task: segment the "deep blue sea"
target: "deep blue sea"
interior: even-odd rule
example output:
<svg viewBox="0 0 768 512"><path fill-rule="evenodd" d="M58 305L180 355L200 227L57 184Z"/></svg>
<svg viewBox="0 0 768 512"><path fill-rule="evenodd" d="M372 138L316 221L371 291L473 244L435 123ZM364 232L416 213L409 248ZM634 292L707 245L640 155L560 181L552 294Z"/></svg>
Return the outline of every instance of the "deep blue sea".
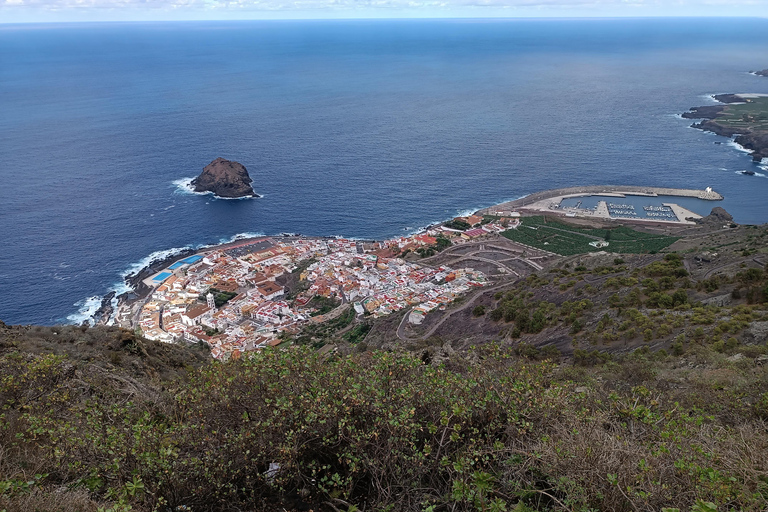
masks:
<svg viewBox="0 0 768 512"><path fill-rule="evenodd" d="M378 238L402 234L430 223L544 189L583 184L620 184L698 188L711 186L727 198L721 203L741 223L768 223L768 172L722 138L689 128L690 122L675 116L690 107L710 103L709 95L727 92L768 92L768 80L747 73L768 66L768 19L478 20L212 22L39 25L0 25L0 301L0 318L8 323L78 322L97 297L121 286L125 272L140 267L153 252L224 241L240 233L331 235ZM176 183L197 174L219 155L246 165L262 199L230 201L186 193ZM737 174L746 168L757 171L755 177Z"/></svg>

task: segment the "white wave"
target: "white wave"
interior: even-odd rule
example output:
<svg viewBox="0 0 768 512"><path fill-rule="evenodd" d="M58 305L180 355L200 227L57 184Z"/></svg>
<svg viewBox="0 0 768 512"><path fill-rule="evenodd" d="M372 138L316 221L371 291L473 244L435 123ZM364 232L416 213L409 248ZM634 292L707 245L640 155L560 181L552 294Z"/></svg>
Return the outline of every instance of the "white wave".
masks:
<svg viewBox="0 0 768 512"><path fill-rule="evenodd" d="M700 133L707 136L711 136L720 138L723 137L711 131L707 130L703 130L700 128L696 127L695 128L693 124L688 124L687 123L686 128L698 131Z"/></svg>
<svg viewBox="0 0 768 512"><path fill-rule="evenodd" d="M117 314L119 302L118 295L120 295L117 291L111 300L110 303L112 309L110 317L106 320L106 325L110 326L114 324Z"/></svg>
<svg viewBox="0 0 768 512"><path fill-rule="evenodd" d="M725 144L728 146L736 149L741 152L748 153L746 154L750 154L753 152L750 150L745 148L736 142L732 139L731 139Z"/></svg>
<svg viewBox="0 0 768 512"><path fill-rule="evenodd" d="M256 198L260 198L264 196L262 196L258 194L255 194L251 196L246 196L233 198L216 196L214 193L213 197L216 199L221 200L228 200L235 201L244 200L248 200Z"/></svg>
<svg viewBox="0 0 768 512"><path fill-rule="evenodd" d="M130 265L128 267L121 275L126 278L136 275L143 269L149 266L153 263L170 257L178 254L186 250L193 249L196 247L187 246L185 247L178 247L154 252L137 262Z"/></svg>
<svg viewBox="0 0 768 512"><path fill-rule="evenodd" d="M734 171L735 174L744 176L753 177L767 178L768 176L765 174L758 172L754 171L754 174L745 174L744 170L739 170L741 171ZM768 168L760 167L763 170L768 171Z"/></svg>
<svg viewBox="0 0 768 512"><path fill-rule="evenodd" d="M121 281L116 282L110 287L110 291L115 291L116 297L126 293L129 293L133 291L133 288L127 283L125 279Z"/></svg>
<svg viewBox="0 0 768 512"><path fill-rule="evenodd" d="M175 193L181 194L196 195L208 195L213 193L211 192L196 192L190 183L196 178L192 177L184 177L186 178L181 178L172 182L176 187Z"/></svg>
<svg viewBox="0 0 768 512"><path fill-rule="evenodd" d="M95 323L93 318L100 306L103 298L99 296L93 296L86 299L84 299L74 304L78 308L77 312L67 316L67 321L72 324L79 325L87 321L91 326Z"/></svg>
<svg viewBox="0 0 768 512"><path fill-rule="evenodd" d="M428 231L454 218L470 216L480 210L522 199L528 196L529 194L506 199L503 199L490 205L482 206L475 208L457 210L457 214L452 217L432 221L424 225L414 228L409 226L403 228L407 235L411 235Z"/></svg>
<svg viewBox="0 0 768 512"><path fill-rule="evenodd" d="M111 292L115 291L115 298L112 299L113 315L117 308L117 296L134 291L127 281L130 277L134 276L153 263L170 257L189 249L195 248L187 246L168 249L154 252L143 258L137 262L129 265L124 271L120 273L121 279L110 286L105 295ZM93 325L94 321L93 316L100 306L103 297L97 297L93 296L74 304L79 307L78 312L68 316L67 319L70 323L79 324L86 320ZM95 300L96 306L92 307ZM114 318L110 318L110 322L114 320Z"/></svg>
<svg viewBox="0 0 768 512"><path fill-rule="evenodd" d="M218 246L219 245L227 244L246 239L263 237L267 236L261 232L242 232L244 233L239 233L227 238L221 238L217 243L202 245L197 246L195 249L200 249Z"/></svg>
<svg viewBox="0 0 768 512"><path fill-rule="evenodd" d="M199 192L195 191L191 183L196 178L192 177L187 177L172 181L172 183L176 188L173 194L195 195L204 196L209 195L216 199L227 200L244 200L264 197L264 196L257 194L250 196L231 198L217 196L212 192L208 191L204 192Z"/></svg>
<svg viewBox="0 0 768 512"><path fill-rule="evenodd" d="M715 99L715 96L724 93L718 93L714 94L709 94L699 95L698 97L706 100L711 103L716 104L721 104L721 102Z"/></svg>
<svg viewBox="0 0 768 512"><path fill-rule="evenodd" d="M339 235L330 235L321 238L337 239L337 240L341 239L350 241L354 241L367 242L374 240L373 238L367 237L359 237Z"/></svg>

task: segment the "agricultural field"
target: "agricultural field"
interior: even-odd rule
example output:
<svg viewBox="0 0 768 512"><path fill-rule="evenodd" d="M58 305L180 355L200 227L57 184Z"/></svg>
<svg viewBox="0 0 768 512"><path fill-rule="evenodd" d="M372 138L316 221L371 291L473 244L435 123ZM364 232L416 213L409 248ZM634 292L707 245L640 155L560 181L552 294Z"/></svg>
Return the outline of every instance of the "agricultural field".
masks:
<svg viewBox="0 0 768 512"><path fill-rule="evenodd" d="M546 219L542 216L524 217L518 228L505 231L503 235L511 240L559 254L564 256L591 252L603 251L618 253L645 253L658 252L675 242L678 238L664 235L643 233L624 226L608 229L589 229L576 227L560 222ZM590 242L603 242L609 242L607 247L597 247L590 245Z"/></svg>
<svg viewBox="0 0 768 512"><path fill-rule="evenodd" d="M750 98L746 103L740 104L728 104L722 113L716 120L718 124L725 125L734 128L739 128L762 131L768 131L768 97L760 97L756 98Z"/></svg>

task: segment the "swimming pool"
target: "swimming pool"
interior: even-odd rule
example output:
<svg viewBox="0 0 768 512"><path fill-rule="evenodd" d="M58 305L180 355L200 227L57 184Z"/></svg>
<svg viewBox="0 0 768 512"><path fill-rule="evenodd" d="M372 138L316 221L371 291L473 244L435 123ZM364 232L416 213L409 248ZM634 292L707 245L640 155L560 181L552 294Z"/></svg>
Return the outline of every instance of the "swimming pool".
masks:
<svg viewBox="0 0 768 512"><path fill-rule="evenodd" d="M202 259L203 257L199 255L194 255L189 257L182 260L178 261L170 266L169 269L174 270L185 265L190 265Z"/></svg>
<svg viewBox="0 0 768 512"><path fill-rule="evenodd" d="M160 282L163 281L172 275L172 273L170 272L162 272L153 278L152 280L156 282Z"/></svg>

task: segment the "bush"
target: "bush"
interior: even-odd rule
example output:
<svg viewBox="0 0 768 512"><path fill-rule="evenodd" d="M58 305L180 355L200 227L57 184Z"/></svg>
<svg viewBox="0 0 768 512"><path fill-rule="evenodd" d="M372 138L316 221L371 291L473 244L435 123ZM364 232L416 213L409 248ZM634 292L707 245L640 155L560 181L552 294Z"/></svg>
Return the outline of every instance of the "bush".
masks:
<svg viewBox="0 0 768 512"><path fill-rule="evenodd" d="M759 398L754 405L754 411L757 416L762 419L768 421L768 392L764 392Z"/></svg>
<svg viewBox="0 0 768 512"><path fill-rule="evenodd" d="M10 510L94 510L101 506L123 511L238 510L387 510L391 511L614 510L624 512L675 507L692 511L702 499L735 510L765 510L764 480L768 459L768 440L758 416L765 417L768 399L763 393L747 416L720 417L716 412L732 403L733 392L704 384L707 393L681 401L666 381L655 387L657 376L646 348L617 363L598 351L575 350L576 367L515 359L513 352L492 344L439 365L426 364L417 356L399 352L378 352L328 357L304 347L260 351L225 363L213 362L179 380L139 379L60 355L0 351L0 440L3 448L0 481L0 505ZM595 377L622 374L620 382ZM167 349L147 344L146 351ZM535 347L520 349L535 355ZM729 411L747 410L738 404Z"/></svg>
<svg viewBox="0 0 768 512"><path fill-rule="evenodd" d="M485 306L481 305L479 305L474 308L472 312L473 316L477 317L482 316L484 315L486 311Z"/></svg>

